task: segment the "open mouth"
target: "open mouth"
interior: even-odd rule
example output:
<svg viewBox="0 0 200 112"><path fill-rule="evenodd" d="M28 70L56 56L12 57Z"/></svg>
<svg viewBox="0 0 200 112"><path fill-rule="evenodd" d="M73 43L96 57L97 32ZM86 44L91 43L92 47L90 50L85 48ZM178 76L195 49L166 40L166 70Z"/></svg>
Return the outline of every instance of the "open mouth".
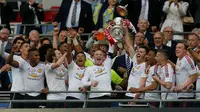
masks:
<svg viewBox="0 0 200 112"><path fill-rule="evenodd" d="M82 60L78 60L78 62L82 63L84 61Z"/></svg>
<svg viewBox="0 0 200 112"><path fill-rule="evenodd" d="M97 58L97 61L101 61L101 58Z"/></svg>

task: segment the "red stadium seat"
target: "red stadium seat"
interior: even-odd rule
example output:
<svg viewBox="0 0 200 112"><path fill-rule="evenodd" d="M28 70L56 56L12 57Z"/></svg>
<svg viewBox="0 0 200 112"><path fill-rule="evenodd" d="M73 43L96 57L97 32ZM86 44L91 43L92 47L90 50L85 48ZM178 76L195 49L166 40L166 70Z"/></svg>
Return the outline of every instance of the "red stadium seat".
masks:
<svg viewBox="0 0 200 112"><path fill-rule="evenodd" d="M54 19L57 13L57 11L46 11L45 14L45 18L44 22L52 22ZM55 9L53 10L57 9L58 10L60 6L53 6L49 9Z"/></svg>

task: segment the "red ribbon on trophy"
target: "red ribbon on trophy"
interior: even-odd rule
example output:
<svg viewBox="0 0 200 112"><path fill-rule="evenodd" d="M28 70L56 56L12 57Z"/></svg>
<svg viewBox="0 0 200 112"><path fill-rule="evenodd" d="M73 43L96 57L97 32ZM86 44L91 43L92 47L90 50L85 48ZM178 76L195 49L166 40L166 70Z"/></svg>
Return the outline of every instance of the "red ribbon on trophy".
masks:
<svg viewBox="0 0 200 112"><path fill-rule="evenodd" d="M116 40L111 36L110 32L111 26L115 25L115 24L112 20L108 25L104 31L104 34L107 38L110 44L112 45L116 43Z"/></svg>
<svg viewBox="0 0 200 112"><path fill-rule="evenodd" d="M109 24L106 28L104 32L104 34L107 38L110 44L112 45L116 43L118 41L113 37L112 36L110 33L111 29L114 25L116 25L115 21L114 23L114 20L109 23ZM131 31L134 32L136 33L136 30L132 23L127 19L122 19L121 22L122 23L127 25L129 29L133 30Z"/></svg>

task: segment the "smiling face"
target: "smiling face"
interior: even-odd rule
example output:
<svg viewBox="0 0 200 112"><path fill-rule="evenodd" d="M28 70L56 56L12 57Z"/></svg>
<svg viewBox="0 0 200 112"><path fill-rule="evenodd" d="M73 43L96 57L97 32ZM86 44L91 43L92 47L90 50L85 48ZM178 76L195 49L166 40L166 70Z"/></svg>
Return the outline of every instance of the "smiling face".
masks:
<svg viewBox="0 0 200 112"><path fill-rule="evenodd" d="M62 57L62 53L58 50L55 50L55 55L57 59L57 60L61 58Z"/></svg>
<svg viewBox="0 0 200 112"><path fill-rule="evenodd" d="M3 41L7 41L9 36L10 36L10 32L7 28L3 28L0 32L0 39Z"/></svg>
<svg viewBox="0 0 200 112"><path fill-rule="evenodd" d="M141 32L137 32L139 33L136 33L135 38L135 43L137 46L142 44L144 41L144 34L141 33Z"/></svg>
<svg viewBox="0 0 200 112"><path fill-rule="evenodd" d="M28 52L30 48L30 44L26 43L23 43L21 46L20 50L21 54L26 55L28 55Z"/></svg>
<svg viewBox="0 0 200 112"><path fill-rule="evenodd" d="M75 61L78 66L83 67L85 63L86 59L86 58L85 54L81 52L82 53L78 53L75 58Z"/></svg>
<svg viewBox="0 0 200 112"><path fill-rule="evenodd" d="M29 39L32 41L39 41L39 32L35 30L32 30L29 34Z"/></svg>
<svg viewBox="0 0 200 112"><path fill-rule="evenodd" d="M38 51L30 51L29 53L29 57L30 63L37 63L37 65L40 61L40 56Z"/></svg>
<svg viewBox="0 0 200 112"><path fill-rule="evenodd" d="M106 58L105 53L103 52L104 51L99 50L95 51L94 55L93 59L94 57L94 61L95 65L101 66Z"/></svg>
<svg viewBox="0 0 200 112"><path fill-rule="evenodd" d="M143 48L139 48L137 52L136 53L137 60L141 60L145 59L146 54L146 50Z"/></svg>
<svg viewBox="0 0 200 112"><path fill-rule="evenodd" d="M164 40L164 36L160 34L162 33L159 32L157 33L155 33L154 36L154 42L155 46L160 47L163 45Z"/></svg>
<svg viewBox="0 0 200 112"><path fill-rule="evenodd" d="M146 31L149 26L148 23L149 22L145 19L141 19L138 23L138 25L137 25L139 29L139 31L143 31L142 32Z"/></svg>
<svg viewBox="0 0 200 112"><path fill-rule="evenodd" d="M173 29L170 27L165 27L163 31L163 32L165 36L165 38L166 36L168 40L172 40L173 38Z"/></svg>
<svg viewBox="0 0 200 112"><path fill-rule="evenodd" d="M188 43L190 48L195 49L197 46L198 48L199 42L199 37L198 36L193 34L194 35L189 35L188 38Z"/></svg>
<svg viewBox="0 0 200 112"><path fill-rule="evenodd" d="M16 40L18 41L14 44L19 48L20 48L21 44L25 41L21 40Z"/></svg>
<svg viewBox="0 0 200 112"><path fill-rule="evenodd" d="M68 44L67 43L63 43L59 48L60 52L63 54L68 51Z"/></svg>
<svg viewBox="0 0 200 112"><path fill-rule="evenodd" d="M155 57L156 55L154 51L149 51L147 55L146 56L146 61L148 65L152 65L155 61L156 63Z"/></svg>
<svg viewBox="0 0 200 112"><path fill-rule="evenodd" d="M62 30L59 35L59 40L60 42L64 42L67 36L68 32L66 30Z"/></svg>
<svg viewBox="0 0 200 112"><path fill-rule="evenodd" d="M179 59L180 58L184 57L187 53L187 51L185 47L184 43L178 43L176 47L176 55Z"/></svg>
<svg viewBox="0 0 200 112"><path fill-rule="evenodd" d="M155 58L159 65L160 63L161 65L162 57L163 57L161 53L159 52L157 53Z"/></svg>

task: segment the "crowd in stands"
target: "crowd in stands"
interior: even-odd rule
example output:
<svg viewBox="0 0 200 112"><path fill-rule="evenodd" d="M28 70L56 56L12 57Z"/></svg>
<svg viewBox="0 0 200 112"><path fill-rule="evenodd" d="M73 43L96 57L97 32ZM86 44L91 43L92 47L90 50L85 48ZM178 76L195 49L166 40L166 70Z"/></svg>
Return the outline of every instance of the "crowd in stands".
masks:
<svg viewBox="0 0 200 112"><path fill-rule="evenodd" d="M5 0L0 0L1 7L0 24L6 24L0 31L0 88L2 91L9 90L18 93L11 95L11 99L20 100L50 100L52 102L44 103L39 102L33 103L12 103L12 108L38 108L42 106L49 108L83 108L83 102L71 102L63 103L53 102L58 100L79 100L83 101L88 94L88 99L100 99L109 100L111 97L111 93L98 93L98 92L87 94L87 91L130 91L126 93L119 93L111 99L144 99L150 100L165 99L173 100L180 99L200 99L200 93L186 92L191 91L200 91L200 78L199 73L200 63L200 28L198 28L200 19L196 16L193 16L194 22L190 23L189 34L185 35L174 35L174 33L180 32L184 32L185 25L181 18L188 15L188 9L192 9L190 5L199 6L199 0L103 0L63 0L56 16L52 24L54 27L52 35L52 39L39 36L42 32L40 24L44 19L44 14L43 5L32 0L22 3L20 7L20 13L22 20L22 24L33 24L28 26L22 26L20 33L24 36L18 35L14 36L12 41L8 41L11 33L9 24L13 17L13 10ZM105 34L105 30L116 17L127 19L135 26L136 33L129 29L128 24L124 22L121 26L124 32L122 41L115 41L115 44L111 43ZM200 102L169 102L163 104L164 107L200 107ZM89 102L86 107L112 107L110 102ZM122 17L117 10L118 5L126 6L128 13L127 17ZM51 93L51 91L80 91L80 93ZM141 104L150 103L152 106L159 107L159 102L145 102ZM136 105L142 103L133 102L126 102L127 105ZM148 93L148 91L160 91L170 92L153 93ZM198 7L196 7L196 12L191 12L195 15L198 11ZM84 33L91 33L88 38ZM23 90L28 93L21 93ZM42 91L40 93L33 91Z"/></svg>

